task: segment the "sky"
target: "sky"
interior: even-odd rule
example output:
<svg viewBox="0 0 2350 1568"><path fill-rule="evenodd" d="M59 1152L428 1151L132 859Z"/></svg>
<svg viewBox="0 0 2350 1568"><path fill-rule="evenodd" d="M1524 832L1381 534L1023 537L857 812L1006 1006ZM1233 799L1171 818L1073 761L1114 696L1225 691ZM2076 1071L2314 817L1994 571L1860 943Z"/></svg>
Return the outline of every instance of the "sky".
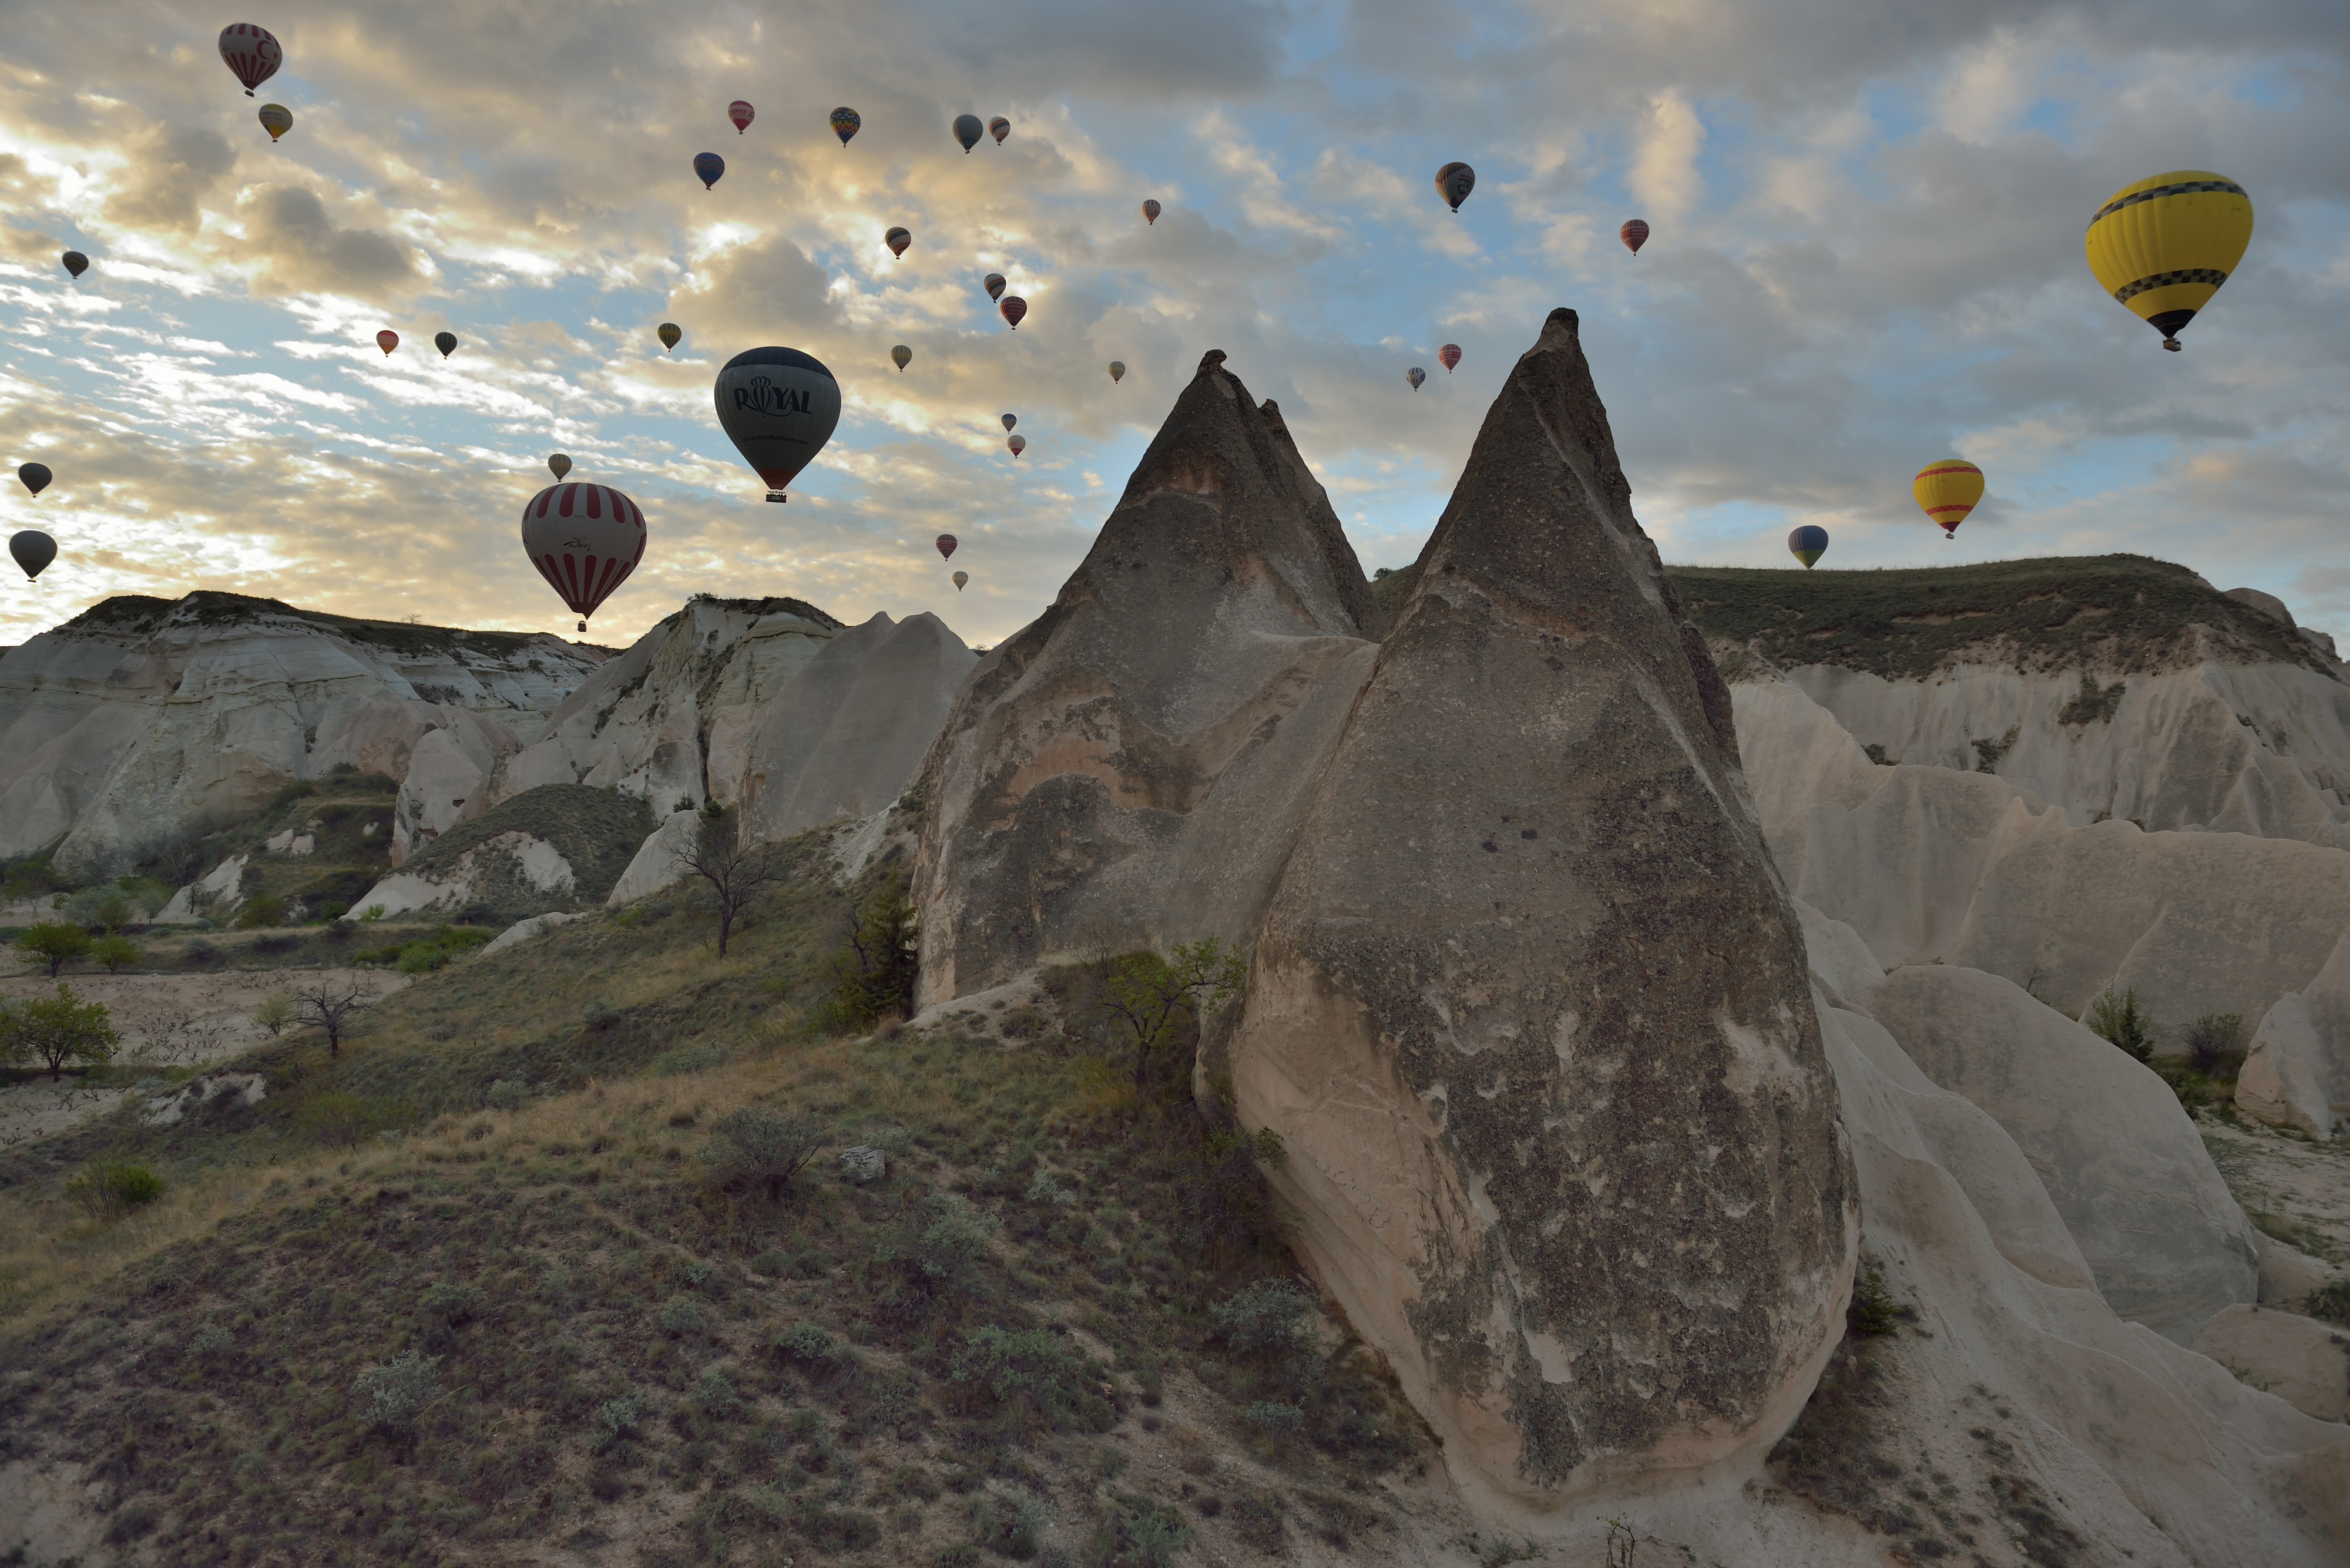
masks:
<svg viewBox="0 0 2350 1568"><path fill-rule="evenodd" d="M1369 569L1409 564L1435 524L1491 400L1554 306L1575 306L1643 523L1668 561L1786 567L1790 527L1827 527L1826 569L2135 550L2272 593L2349 645L2350 10L2337 1L2023 0L806 0L237 2L234 11L114 0L14 8L0 70L0 459L56 471L38 500L5 480L0 529L45 528L61 553L36 585L0 577L0 642L16 642L113 594L227 589L347 614L569 634L573 619L522 556L517 524L555 451L641 504L651 539L644 565L594 618L592 641L624 645L695 593L798 596L848 621L933 610L974 645L998 642L1052 601L1205 350L1281 409ZM2172 353L2088 276L2082 232L2114 190L2173 168L2220 171L2251 192L2258 224L2246 261ZM771 505L714 419L710 384L733 353L772 343L816 354L844 388L841 425L784 506ZM1954 453L1987 471L1987 500L1948 542L1909 500L1914 472ZM219 28L240 20L275 32L286 64L249 99L216 52ZM949 130L957 113L1009 117L1011 136L964 153ZM1452 160L1475 167L1476 191L1454 215L1432 180ZM1031 306L1009 331L981 286L993 270ZM296 117L274 145L255 115L268 101ZM1653 226L1637 259L1615 237L1633 215ZM838 104L863 117L846 148L827 123ZM931 541L958 535L959 594ZM690 168L705 150L728 164L709 191ZM77 286L57 261L71 247L94 263Z"/></svg>

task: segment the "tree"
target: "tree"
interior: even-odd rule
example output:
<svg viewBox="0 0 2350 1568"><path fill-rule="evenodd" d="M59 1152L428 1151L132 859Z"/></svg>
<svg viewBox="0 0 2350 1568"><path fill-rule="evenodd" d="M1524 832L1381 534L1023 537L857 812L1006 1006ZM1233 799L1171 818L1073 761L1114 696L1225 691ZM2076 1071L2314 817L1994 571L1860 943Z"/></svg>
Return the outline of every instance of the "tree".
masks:
<svg viewBox="0 0 2350 1568"><path fill-rule="evenodd" d="M265 1031L272 1039L278 1037L285 1029L296 1022L297 1015L294 1002L284 992L275 992L265 997L251 1014L252 1022Z"/></svg>
<svg viewBox="0 0 2350 1568"><path fill-rule="evenodd" d="M94 940L90 950L90 957L111 973L118 973L122 968L139 962L143 951L137 943L127 937L117 934L110 934Z"/></svg>
<svg viewBox="0 0 2350 1568"><path fill-rule="evenodd" d="M772 853L746 838L739 812L711 805L704 807L685 843L672 850L673 863L678 871L698 876L710 887L719 916L718 954L724 958L733 932L754 901L769 888L785 879L785 868Z"/></svg>
<svg viewBox="0 0 2350 1568"><path fill-rule="evenodd" d="M292 1000L296 1015L305 1024L321 1028L327 1033L331 1055L338 1057L340 1041L355 1014L371 1004L375 998L355 981L323 980L293 993Z"/></svg>
<svg viewBox="0 0 2350 1568"><path fill-rule="evenodd" d="M82 958L88 953L93 940L81 925L69 921L44 921L26 929L15 944L19 956L28 963L46 966L50 979L56 980L63 964Z"/></svg>
<svg viewBox="0 0 2350 1568"><path fill-rule="evenodd" d="M2149 1062L2154 1041L2152 1021L2137 998L2134 989L2116 990L2110 988L2094 999L2082 1021L2095 1033L2141 1063Z"/></svg>
<svg viewBox="0 0 2350 1568"><path fill-rule="evenodd" d="M841 1021L855 1027L868 1026L885 1015L910 1015L919 967L916 919L905 887L894 883L877 895L860 913L847 917L851 954L842 954L833 1005Z"/></svg>
<svg viewBox="0 0 2350 1568"><path fill-rule="evenodd" d="M67 984L59 983L56 996L14 1004L0 1020L0 1028L5 1028L5 1054L11 1059L35 1059L47 1067L54 1082L68 1062L99 1066L111 1058L120 1041L103 1003L80 1002Z"/></svg>
<svg viewBox="0 0 2350 1568"><path fill-rule="evenodd" d="M1132 1051L1131 1072L1139 1104L1149 1100L1151 1082L1178 1032L1178 1021L1188 1015L1195 1033L1208 1012L1238 993L1246 979L1246 961L1236 952L1227 952L1215 938L1176 946L1172 963L1149 950L1128 954L1112 961L1103 1003L1129 1038Z"/></svg>

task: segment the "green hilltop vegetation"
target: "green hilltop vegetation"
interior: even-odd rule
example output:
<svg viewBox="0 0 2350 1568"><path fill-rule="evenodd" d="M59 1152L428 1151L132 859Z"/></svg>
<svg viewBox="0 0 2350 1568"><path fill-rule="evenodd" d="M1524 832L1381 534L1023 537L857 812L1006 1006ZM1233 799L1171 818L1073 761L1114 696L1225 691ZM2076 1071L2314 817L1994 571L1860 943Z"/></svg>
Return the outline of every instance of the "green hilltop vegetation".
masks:
<svg viewBox="0 0 2350 1568"><path fill-rule="evenodd" d="M1851 570L1668 566L1665 571L1690 616L1733 673L1742 653L1779 668L1827 663L1893 679L1919 679L1960 663L2006 665L2035 672L2076 670L2142 674L2191 664L2208 654L2250 662L2272 660L2323 670L2323 659L2288 628L2211 588L2184 567L2137 555L2048 557L1937 567ZM1392 617L1418 576L1416 565L1378 577L1373 592Z"/></svg>
<svg viewBox="0 0 2350 1568"><path fill-rule="evenodd" d="M469 921L503 923L551 909L590 908L602 904L658 820L651 804L639 796L598 786L557 784L537 786L494 805L482 815L456 825L418 852L400 868L431 878L451 872L463 856L512 831L525 832L553 846L571 867L577 881L572 898L563 899L530 887L494 857L477 857L476 901L462 916Z"/></svg>

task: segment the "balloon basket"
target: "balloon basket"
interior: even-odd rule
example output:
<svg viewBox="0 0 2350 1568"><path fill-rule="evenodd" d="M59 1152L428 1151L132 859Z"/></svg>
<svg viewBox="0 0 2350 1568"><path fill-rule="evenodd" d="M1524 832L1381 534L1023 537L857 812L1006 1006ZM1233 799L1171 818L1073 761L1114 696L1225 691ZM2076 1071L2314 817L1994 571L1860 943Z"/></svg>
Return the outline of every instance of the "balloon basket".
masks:
<svg viewBox="0 0 2350 1568"><path fill-rule="evenodd" d="M577 632L583 634L588 629L587 624L584 619L578 622L577 626Z"/></svg>
<svg viewBox="0 0 2350 1568"><path fill-rule="evenodd" d="M2179 352L2183 351L2183 346L2181 342L2174 337L2166 337L2162 343L2162 347L2166 351Z"/></svg>
<svg viewBox="0 0 2350 1568"><path fill-rule="evenodd" d="M768 503L778 504L784 504L788 500L785 493L780 491L770 491L764 498Z"/></svg>

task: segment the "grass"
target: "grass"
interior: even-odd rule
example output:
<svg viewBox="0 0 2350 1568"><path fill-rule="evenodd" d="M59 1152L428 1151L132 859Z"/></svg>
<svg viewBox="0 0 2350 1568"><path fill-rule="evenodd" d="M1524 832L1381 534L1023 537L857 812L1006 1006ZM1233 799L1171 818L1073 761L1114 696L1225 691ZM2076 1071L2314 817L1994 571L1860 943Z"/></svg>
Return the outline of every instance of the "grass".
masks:
<svg viewBox="0 0 2350 1568"><path fill-rule="evenodd" d="M582 784L546 784L529 790L494 805L481 816L455 826L423 849L402 868L428 877L452 869L461 856L509 831L524 831L554 846L570 865L577 882L571 897L556 897L528 887L517 875L497 876L495 867L486 867L488 887L478 888L482 917L505 921L552 909L599 907L656 823L652 806L639 796Z"/></svg>

